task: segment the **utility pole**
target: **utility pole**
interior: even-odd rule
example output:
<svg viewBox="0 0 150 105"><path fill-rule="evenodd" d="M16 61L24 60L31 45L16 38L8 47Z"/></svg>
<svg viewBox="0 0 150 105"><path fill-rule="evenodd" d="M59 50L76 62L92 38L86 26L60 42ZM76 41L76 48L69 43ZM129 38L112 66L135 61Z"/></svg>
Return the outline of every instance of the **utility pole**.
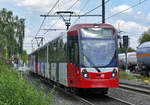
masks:
<svg viewBox="0 0 150 105"><path fill-rule="evenodd" d="M102 23L105 23L105 0L102 0Z"/></svg>
<svg viewBox="0 0 150 105"><path fill-rule="evenodd" d="M127 53L128 47L125 47L125 61L126 59L125 68L126 70L124 71L128 72L128 54L127 56L128 51Z"/></svg>

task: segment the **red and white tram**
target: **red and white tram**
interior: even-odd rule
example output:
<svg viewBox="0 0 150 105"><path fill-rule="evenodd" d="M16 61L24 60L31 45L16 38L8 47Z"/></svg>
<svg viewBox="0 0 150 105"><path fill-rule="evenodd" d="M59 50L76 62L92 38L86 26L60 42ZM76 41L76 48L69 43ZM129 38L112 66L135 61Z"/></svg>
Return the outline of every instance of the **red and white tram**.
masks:
<svg viewBox="0 0 150 105"><path fill-rule="evenodd" d="M119 78L118 57L118 44L117 31L112 25L106 24L78 24L73 26L65 33L61 33L61 35L55 39L46 44L30 54L29 57L29 66L32 72L57 83L62 86L77 90L86 90L94 92L98 92L107 93L108 88L114 88L118 87Z"/></svg>

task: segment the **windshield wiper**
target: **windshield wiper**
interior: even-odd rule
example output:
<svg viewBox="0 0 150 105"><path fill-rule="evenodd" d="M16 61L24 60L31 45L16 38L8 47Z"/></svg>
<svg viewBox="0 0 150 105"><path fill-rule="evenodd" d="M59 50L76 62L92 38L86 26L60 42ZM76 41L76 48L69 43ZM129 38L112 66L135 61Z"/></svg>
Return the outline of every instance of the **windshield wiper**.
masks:
<svg viewBox="0 0 150 105"><path fill-rule="evenodd" d="M89 63L93 65L93 67L98 71L96 72L101 72L101 70L97 67L96 66L84 53L83 56L85 56Z"/></svg>

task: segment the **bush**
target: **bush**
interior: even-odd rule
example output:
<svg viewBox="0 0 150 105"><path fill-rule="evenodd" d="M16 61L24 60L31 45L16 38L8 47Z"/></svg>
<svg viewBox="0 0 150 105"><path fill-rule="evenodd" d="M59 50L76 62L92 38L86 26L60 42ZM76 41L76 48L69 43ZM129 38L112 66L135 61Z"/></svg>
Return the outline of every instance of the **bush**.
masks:
<svg viewBox="0 0 150 105"><path fill-rule="evenodd" d="M1 66L6 65L10 65L10 61L7 61L0 53L0 66L3 65Z"/></svg>
<svg viewBox="0 0 150 105"><path fill-rule="evenodd" d="M119 78L124 79L132 80L136 80L136 76L135 78L132 74L128 74L127 72L120 71L119 74Z"/></svg>
<svg viewBox="0 0 150 105"><path fill-rule="evenodd" d="M24 80L19 77L17 72L15 70L11 70L11 72L8 67L4 66L1 66L0 69L0 105L48 105L53 104L54 98L54 94L53 96L54 91L51 91L47 96L42 90L37 90L35 87L30 84L29 84L27 80Z"/></svg>

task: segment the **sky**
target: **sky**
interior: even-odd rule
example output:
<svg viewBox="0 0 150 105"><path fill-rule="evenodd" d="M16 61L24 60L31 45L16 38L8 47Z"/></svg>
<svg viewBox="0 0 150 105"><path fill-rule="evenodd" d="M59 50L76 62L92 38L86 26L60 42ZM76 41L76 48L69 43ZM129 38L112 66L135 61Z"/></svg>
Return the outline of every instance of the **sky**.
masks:
<svg viewBox="0 0 150 105"><path fill-rule="evenodd" d="M150 0L106 0L104 1L109 1L105 4L106 10L105 8L106 16L106 23L111 24L116 27L119 31L121 31L120 35L122 36L124 35L128 35L130 39L130 47L134 48L135 49L139 44L138 40L141 35L144 31L147 31L150 25ZM57 1L58 0L0 0L0 11L3 7L14 12L14 16L19 16L19 18L24 18L25 20L25 30L24 49L29 53L30 53L37 48L37 45L36 40L32 40L34 39L36 35L42 37L40 36L44 37L44 43L46 43L50 41L59 35L59 34L64 31L50 31L45 34L45 30L41 30L38 32L39 29L42 22L44 18L39 16L45 13L46 15L49 10L51 10L54 5ZM50 13L52 15L56 12L58 11L67 10L75 12L77 14L83 14L91 10L99 5L101 5L101 0L59 0L58 4L55 7ZM50 28L57 29L64 29L66 28L64 23L63 20L58 17L47 17L44 22L41 28L42 29L46 29ZM71 18L71 21L72 25L82 23L101 23L101 17L81 17L79 18ZM101 7L88 14L96 14L101 15ZM33 44L33 49L32 47L31 40ZM53 27L51 26L55 23L56 23ZM139 3L139 5L135 6L135 5ZM120 11L124 11L124 12L120 13ZM121 14L113 15L117 13ZM77 23L75 20L78 19ZM123 10L129 9L126 11ZM73 6L71 5L76 4Z"/></svg>

